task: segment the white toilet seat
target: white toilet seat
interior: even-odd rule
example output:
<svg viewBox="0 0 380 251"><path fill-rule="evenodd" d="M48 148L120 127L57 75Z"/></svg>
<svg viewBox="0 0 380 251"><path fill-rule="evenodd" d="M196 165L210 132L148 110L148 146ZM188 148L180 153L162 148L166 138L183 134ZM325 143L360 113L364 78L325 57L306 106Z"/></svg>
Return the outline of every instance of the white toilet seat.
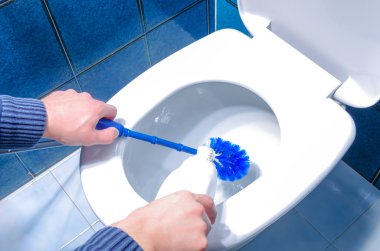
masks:
<svg viewBox="0 0 380 251"><path fill-rule="evenodd" d="M281 150L276 167L268 170L256 181L218 206L218 219L209 235L209 249L220 250L243 243L275 220L292 207L318 184L323 179L342 156L353 140L355 128L351 118L339 105L329 98L333 91L340 85L339 81L270 32L264 29L255 34L255 38L251 39L234 30L224 30L216 32L179 51L151 68L131 82L112 98L109 103L118 106L118 118L125 118L125 126L131 128L146 114L138 111L149 111L157 104L178 89L197 83L218 81L240 85L254 92L267 102L277 117L281 130ZM98 217L107 225L119 220L147 202L138 195L125 177L123 165L123 153L125 149L125 139L119 139L113 145L88 147L82 150L82 181L85 194ZM295 182L287 183L290 177L298 176Z"/></svg>

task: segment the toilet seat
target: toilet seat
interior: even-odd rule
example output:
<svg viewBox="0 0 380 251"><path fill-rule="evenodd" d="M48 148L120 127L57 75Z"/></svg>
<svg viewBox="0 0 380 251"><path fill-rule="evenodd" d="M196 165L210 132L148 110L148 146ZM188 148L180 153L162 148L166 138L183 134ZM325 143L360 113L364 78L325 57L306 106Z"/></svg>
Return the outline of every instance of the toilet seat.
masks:
<svg viewBox="0 0 380 251"><path fill-rule="evenodd" d="M330 97L341 82L268 30L262 29L251 39L237 31L231 30L218 31L200 40L177 52L151 68L127 85L108 102L118 107L118 117L126 119L125 126L131 128L143 117L144 113L139 111L148 111L177 90L190 85L208 82L221 82L239 85L255 93L267 102L277 117L281 130L281 147L276 168L264 169L261 177L241 191L218 206L218 218L209 236L209 249L220 250L242 244L271 223L292 207L318 184L323 179L342 156L354 139L354 125L350 116L335 102ZM100 220L108 225L123 218L135 209L147 203L133 188L125 177L123 165L123 154L125 150L125 139L119 139L111 146L97 146L83 148L81 162L83 187L88 200ZM295 176L299 177L290 184L286 182Z"/></svg>

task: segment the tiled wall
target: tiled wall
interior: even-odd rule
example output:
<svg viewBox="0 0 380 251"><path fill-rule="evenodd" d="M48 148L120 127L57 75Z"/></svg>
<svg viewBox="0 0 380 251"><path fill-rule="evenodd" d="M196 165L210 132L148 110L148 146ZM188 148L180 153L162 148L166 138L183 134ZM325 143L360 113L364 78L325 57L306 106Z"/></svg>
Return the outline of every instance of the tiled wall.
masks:
<svg viewBox="0 0 380 251"><path fill-rule="evenodd" d="M214 0L115 0L111 1L97 0L88 1L84 0L2 0L0 6L0 93L14 96L40 98L55 90L74 89L91 93L96 98L106 101L133 79L151 66L177 50L205 36L214 30ZM14 152L7 152L0 154L0 200L76 149L76 147L62 146L50 140L44 140L33 149Z"/></svg>
<svg viewBox="0 0 380 251"><path fill-rule="evenodd" d="M343 158L344 161L370 182L380 189L380 102L376 105L366 109L356 109L348 107L347 109L348 113L352 116L355 122L357 130L357 134L354 143ZM237 0L217 0L216 12L217 14L216 27L217 29L228 28L234 28L248 34L240 18L237 8Z"/></svg>

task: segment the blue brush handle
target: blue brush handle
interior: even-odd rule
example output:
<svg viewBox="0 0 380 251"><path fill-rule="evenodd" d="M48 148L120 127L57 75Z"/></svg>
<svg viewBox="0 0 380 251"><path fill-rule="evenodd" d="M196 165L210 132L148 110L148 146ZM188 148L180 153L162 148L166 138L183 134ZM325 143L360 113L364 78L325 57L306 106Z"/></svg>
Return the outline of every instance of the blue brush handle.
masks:
<svg viewBox="0 0 380 251"><path fill-rule="evenodd" d="M169 148L195 155L197 152L197 150L193 148L184 145L153 136L146 134L134 131L124 127L123 125L112 120L101 118L96 126L96 129L100 130L112 127L116 128L119 132L119 137L123 136L137 139L155 144L161 145Z"/></svg>

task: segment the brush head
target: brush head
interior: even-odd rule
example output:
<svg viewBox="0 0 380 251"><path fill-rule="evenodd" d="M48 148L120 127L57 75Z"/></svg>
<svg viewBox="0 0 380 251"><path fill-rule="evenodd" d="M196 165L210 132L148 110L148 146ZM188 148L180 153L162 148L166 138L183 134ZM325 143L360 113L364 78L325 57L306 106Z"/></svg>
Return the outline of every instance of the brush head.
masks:
<svg viewBox="0 0 380 251"><path fill-rule="evenodd" d="M214 163L216 167L218 173L218 177L223 180L228 181L232 181L240 179L244 177L248 172L250 166L249 157L244 149L241 149L241 147L228 141L224 140L220 138L210 138L210 146L215 152L215 158Z"/></svg>

